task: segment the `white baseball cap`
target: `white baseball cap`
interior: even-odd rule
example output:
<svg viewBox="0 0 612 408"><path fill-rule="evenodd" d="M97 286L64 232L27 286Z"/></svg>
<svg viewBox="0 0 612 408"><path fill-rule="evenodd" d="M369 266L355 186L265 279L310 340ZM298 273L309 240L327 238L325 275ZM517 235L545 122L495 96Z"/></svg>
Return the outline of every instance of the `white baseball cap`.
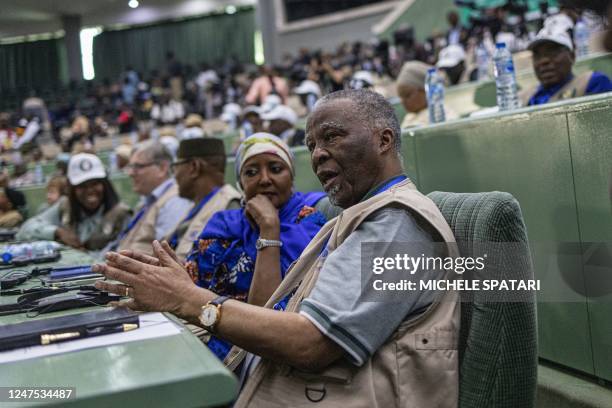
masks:
<svg viewBox="0 0 612 408"><path fill-rule="evenodd" d="M159 138L159 142L164 145L165 148L169 151L173 158L175 158L179 146L179 142L175 137L171 136L163 136Z"/></svg>
<svg viewBox="0 0 612 408"><path fill-rule="evenodd" d="M276 107L280 105L282 105L282 100L280 96L276 94L270 94L265 98L264 102L261 107L261 112L268 112L272 110Z"/></svg>
<svg viewBox="0 0 612 408"><path fill-rule="evenodd" d="M315 82L311 80L305 80L300 83L300 85L294 89L294 92L299 95L313 94L320 98L321 94L321 90L319 85Z"/></svg>
<svg viewBox="0 0 612 408"><path fill-rule="evenodd" d="M298 119L298 117L295 111L289 107L285 105L279 105L274 108L268 112L262 114L261 116L262 120L283 120L291 124L291 125L295 125Z"/></svg>
<svg viewBox="0 0 612 408"><path fill-rule="evenodd" d="M220 119L226 122L229 122L235 119L241 115L242 109L239 104L233 103L229 103L223 106L223 111L220 117Z"/></svg>
<svg viewBox="0 0 612 408"><path fill-rule="evenodd" d="M92 154L84 153L80 153L73 156L70 160L68 165L67 176L69 181L72 186L76 186L90 180L107 178L107 174L101 161L98 157Z"/></svg>
<svg viewBox="0 0 612 408"><path fill-rule="evenodd" d="M349 86L352 89L362 89L372 87L374 84L374 79L372 73L368 71L362 70L354 73L350 81Z"/></svg>
<svg viewBox="0 0 612 408"><path fill-rule="evenodd" d="M451 68L455 66L461 62L461 61L465 61L466 55L463 47L459 45L454 44L443 48L440 52L438 61L436 65L439 68Z"/></svg>
<svg viewBox="0 0 612 408"><path fill-rule="evenodd" d="M242 111L242 115L245 116L250 113L254 113L258 115L262 114L261 113L261 108L255 105L247 105Z"/></svg>
<svg viewBox="0 0 612 408"><path fill-rule="evenodd" d="M567 30L565 24L548 24L539 32L534 40L529 44L528 49L532 50L538 45L545 42L551 42L562 45L573 51L574 49L572 38Z"/></svg>

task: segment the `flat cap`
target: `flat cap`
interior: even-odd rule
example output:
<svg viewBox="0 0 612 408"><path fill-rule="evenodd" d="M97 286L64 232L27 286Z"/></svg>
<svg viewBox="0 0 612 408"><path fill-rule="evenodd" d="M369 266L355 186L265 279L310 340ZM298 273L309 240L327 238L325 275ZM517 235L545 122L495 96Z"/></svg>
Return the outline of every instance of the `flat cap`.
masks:
<svg viewBox="0 0 612 408"><path fill-rule="evenodd" d="M220 156L226 156L223 140L216 138L194 138L192 139L186 139L181 141L177 153L177 159L184 159L201 157Z"/></svg>

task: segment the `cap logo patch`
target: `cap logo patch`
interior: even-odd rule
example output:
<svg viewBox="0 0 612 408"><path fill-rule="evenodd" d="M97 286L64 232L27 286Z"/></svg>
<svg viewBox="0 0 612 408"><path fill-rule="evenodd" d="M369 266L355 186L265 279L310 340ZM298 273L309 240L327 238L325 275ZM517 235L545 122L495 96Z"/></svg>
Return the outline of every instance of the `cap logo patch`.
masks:
<svg viewBox="0 0 612 408"><path fill-rule="evenodd" d="M83 159L79 165L80 170L84 171L85 172L90 171L93 167L93 163L89 160L85 159L84 161Z"/></svg>

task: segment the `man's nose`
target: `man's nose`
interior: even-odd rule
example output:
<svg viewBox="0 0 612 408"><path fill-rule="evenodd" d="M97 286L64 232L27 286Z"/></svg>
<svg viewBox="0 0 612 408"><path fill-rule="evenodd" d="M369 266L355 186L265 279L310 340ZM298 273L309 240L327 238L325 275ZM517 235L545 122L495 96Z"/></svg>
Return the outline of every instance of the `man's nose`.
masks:
<svg viewBox="0 0 612 408"><path fill-rule="evenodd" d="M323 163L329 158L329 154L326 150L319 147L315 147L312 152L311 159L313 167L317 166Z"/></svg>
<svg viewBox="0 0 612 408"><path fill-rule="evenodd" d="M535 58L534 59L535 66L538 67L549 64L551 61L551 60L550 56L546 55L542 55Z"/></svg>

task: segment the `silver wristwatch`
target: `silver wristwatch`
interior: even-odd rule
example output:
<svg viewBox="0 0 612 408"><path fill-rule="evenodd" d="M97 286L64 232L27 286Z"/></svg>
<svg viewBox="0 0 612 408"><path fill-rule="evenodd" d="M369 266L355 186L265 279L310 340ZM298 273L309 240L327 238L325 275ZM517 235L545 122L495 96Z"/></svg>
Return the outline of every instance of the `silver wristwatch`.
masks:
<svg viewBox="0 0 612 408"><path fill-rule="evenodd" d="M282 242L278 240L271 240L260 238L256 241L256 248L258 251L264 248L269 247L282 247Z"/></svg>

